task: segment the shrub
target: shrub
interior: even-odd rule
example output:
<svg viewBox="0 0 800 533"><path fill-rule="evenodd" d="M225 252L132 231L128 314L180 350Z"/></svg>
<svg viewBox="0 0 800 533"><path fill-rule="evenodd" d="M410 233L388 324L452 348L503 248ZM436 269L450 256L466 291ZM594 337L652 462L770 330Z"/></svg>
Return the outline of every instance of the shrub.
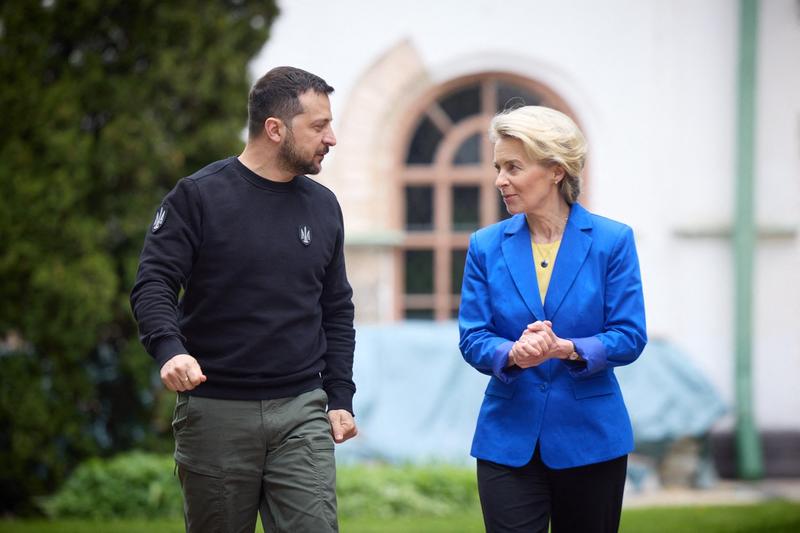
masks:
<svg viewBox="0 0 800 533"><path fill-rule="evenodd" d="M180 518L182 511L182 501L178 479L173 476L173 460L170 456L135 452L121 455L109 460L93 459L81 464L57 493L43 503L44 511L53 518ZM337 468L337 491L340 517L345 519L361 517L391 518L401 516L446 516L474 510L479 506L474 470L443 465L414 466L360 465Z"/></svg>
<svg viewBox="0 0 800 533"><path fill-rule="evenodd" d="M132 452L107 460L95 458L82 463L53 497L44 501L43 506L46 513L53 517L74 517L99 519L118 518L173 518L182 516L182 500L178 478L173 476L174 462L170 456Z"/></svg>
<svg viewBox="0 0 800 533"><path fill-rule="evenodd" d="M399 516L444 516L475 509L478 504L477 488L474 470L444 465L409 465L398 467L383 465L361 465L337 468L337 488L340 516L344 518L367 516L389 518Z"/></svg>

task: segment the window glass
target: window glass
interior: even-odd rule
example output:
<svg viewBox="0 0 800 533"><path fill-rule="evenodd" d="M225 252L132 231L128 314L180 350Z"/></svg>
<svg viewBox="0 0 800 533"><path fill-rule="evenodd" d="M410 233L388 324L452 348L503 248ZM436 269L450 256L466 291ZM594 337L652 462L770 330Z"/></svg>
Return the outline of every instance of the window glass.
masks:
<svg viewBox="0 0 800 533"><path fill-rule="evenodd" d="M457 166L463 165L480 164L480 143L482 134L476 133L462 142L455 155L453 164Z"/></svg>
<svg viewBox="0 0 800 533"><path fill-rule="evenodd" d="M441 132L427 116L423 116L418 125L411 142L406 160L407 164L429 164L433 162L434 156L437 148L443 136Z"/></svg>
<svg viewBox="0 0 800 533"><path fill-rule="evenodd" d="M480 225L480 212L479 208L480 190L480 186L464 186L461 185L452 187L452 227L453 231L475 231Z"/></svg>
<svg viewBox="0 0 800 533"><path fill-rule="evenodd" d="M405 186L405 226L408 231L433 231L433 187L429 185L415 186Z"/></svg>
<svg viewBox="0 0 800 533"><path fill-rule="evenodd" d="M429 308L425 309L405 309L405 318L411 320L434 320L434 310Z"/></svg>
<svg viewBox="0 0 800 533"><path fill-rule="evenodd" d="M540 97L522 88L512 84L503 82L497 83L497 112L501 111L505 109L513 108L530 105L540 105L541 101Z"/></svg>
<svg viewBox="0 0 800 533"><path fill-rule="evenodd" d="M433 250L406 250L404 259L405 261L405 294L432 294L434 290Z"/></svg>
<svg viewBox="0 0 800 533"><path fill-rule="evenodd" d="M451 293L458 296L461 292L465 262L467 253L467 249L455 249L451 251Z"/></svg>
<svg viewBox="0 0 800 533"><path fill-rule="evenodd" d="M455 91L446 96L439 101L439 105L447 114L453 123L456 123L463 119L480 113L481 101L480 86L476 84Z"/></svg>

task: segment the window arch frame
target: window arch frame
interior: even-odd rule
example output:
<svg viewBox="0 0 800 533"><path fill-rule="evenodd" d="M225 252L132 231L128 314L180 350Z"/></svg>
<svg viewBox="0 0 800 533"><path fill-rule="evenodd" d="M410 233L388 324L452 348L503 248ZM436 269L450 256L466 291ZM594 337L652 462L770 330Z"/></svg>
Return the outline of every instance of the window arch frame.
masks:
<svg viewBox="0 0 800 533"><path fill-rule="evenodd" d="M393 225L402 235L401 243L394 248L394 315L396 319L404 320L408 309L433 310L432 319L438 321L452 318L460 303L460 293L455 295L452 285L453 252L466 251L472 231L456 231L451 227L453 186L479 186L479 228L499 221L500 199L494 186L493 149L487 137L488 126L498 107L497 96L499 82L511 84L539 97L539 104L557 109L572 117L580 127L580 122L566 101L543 82L509 72L491 71L457 77L430 88L421 95L401 118L395 139L393 168L391 218ZM405 224L405 186L431 185L433 189L433 231L407 231ZM433 292L429 294L406 294L405 275L405 253L409 250L433 250ZM442 134L431 164L408 164L406 160L416 129L423 117L427 117ZM480 84L480 108L477 114L470 115L454 123L438 103L446 96L475 84ZM479 164L454 165L453 160L461 144L476 133L480 133ZM587 175L584 171L583 180L583 199L586 191Z"/></svg>

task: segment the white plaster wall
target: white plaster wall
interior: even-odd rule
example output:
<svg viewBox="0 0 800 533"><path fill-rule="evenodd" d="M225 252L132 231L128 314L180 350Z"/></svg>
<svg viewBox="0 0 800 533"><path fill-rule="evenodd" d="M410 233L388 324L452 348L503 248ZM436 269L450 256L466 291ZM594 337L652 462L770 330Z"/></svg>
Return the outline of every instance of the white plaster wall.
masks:
<svg viewBox="0 0 800 533"><path fill-rule="evenodd" d="M560 94L579 116L589 140L591 169L590 208L599 213L628 223L636 229L645 288L650 333L667 337L688 352L728 402L733 403L733 278L731 244L726 238L687 239L678 232L731 228L734 204L738 33L738 2L731 0L647 0L491 1L487 0L391 1L344 0L335 2L284 0L270 40L252 66L254 77L277 65L292 64L321 75L337 89L332 98L335 123L348 104L356 82L388 51L404 40L410 42L432 79L443 82L457 76L489 70L508 70L540 80ZM757 149L757 215L760 223L797 230L800 203L800 20L794 0L774 0L760 2ZM800 428L800 394L796 393L800 371L800 255L796 236L761 243L756 262L754 365L757 421L761 428ZM386 175L353 181L340 174L334 149L318 179L333 188L347 209L348 197L370 196ZM386 219L353 216L355 228L345 212L348 233L388 229ZM731 426L730 416L719 427Z"/></svg>
<svg viewBox="0 0 800 533"><path fill-rule="evenodd" d="M800 227L800 3L795 0L761 1L759 32L755 177L756 181L756 218L763 228L797 232ZM754 347L755 409L759 422L770 427L797 429L800 425L800 235L788 236L760 241L755 264Z"/></svg>

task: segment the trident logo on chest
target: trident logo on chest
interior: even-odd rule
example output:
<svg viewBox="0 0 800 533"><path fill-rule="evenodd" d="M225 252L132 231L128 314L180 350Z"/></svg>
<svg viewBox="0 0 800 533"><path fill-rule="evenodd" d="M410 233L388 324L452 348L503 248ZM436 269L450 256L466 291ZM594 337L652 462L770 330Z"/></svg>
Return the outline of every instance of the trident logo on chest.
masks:
<svg viewBox="0 0 800 533"><path fill-rule="evenodd" d="M311 242L311 230L307 226L303 225L299 227L299 238L303 245L309 246Z"/></svg>

